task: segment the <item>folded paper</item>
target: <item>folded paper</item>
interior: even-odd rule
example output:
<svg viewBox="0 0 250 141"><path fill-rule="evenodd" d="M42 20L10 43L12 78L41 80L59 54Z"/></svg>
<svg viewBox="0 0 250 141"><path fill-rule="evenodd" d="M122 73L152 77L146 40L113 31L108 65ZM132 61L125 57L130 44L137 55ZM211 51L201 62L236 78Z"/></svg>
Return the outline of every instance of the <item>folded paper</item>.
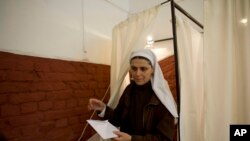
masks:
<svg viewBox="0 0 250 141"><path fill-rule="evenodd" d="M109 122L107 121L109 120L87 120L87 121L100 136L104 139L108 139L113 138L118 136L112 132L115 131L119 131L116 127Z"/></svg>

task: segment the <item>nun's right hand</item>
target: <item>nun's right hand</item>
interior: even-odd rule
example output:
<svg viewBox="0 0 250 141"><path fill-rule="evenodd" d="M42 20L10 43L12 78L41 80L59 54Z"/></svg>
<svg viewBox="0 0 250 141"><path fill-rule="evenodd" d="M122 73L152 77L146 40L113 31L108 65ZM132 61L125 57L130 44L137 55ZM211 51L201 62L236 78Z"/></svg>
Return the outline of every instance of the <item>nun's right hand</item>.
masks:
<svg viewBox="0 0 250 141"><path fill-rule="evenodd" d="M90 98L89 100L88 107L89 110L93 110L100 111L104 110L104 109L106 105L100 100L94 98Z"/></svg>

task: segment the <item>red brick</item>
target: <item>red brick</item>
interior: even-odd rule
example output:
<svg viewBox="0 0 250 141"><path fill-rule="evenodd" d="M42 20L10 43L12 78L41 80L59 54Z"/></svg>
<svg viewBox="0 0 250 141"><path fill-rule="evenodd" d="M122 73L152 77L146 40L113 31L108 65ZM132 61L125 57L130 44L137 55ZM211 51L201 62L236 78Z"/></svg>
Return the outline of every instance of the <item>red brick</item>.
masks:
<svg viewBox="0 0 250 141"><path fill-rule="evenodd" d="M68 117L73 116L72 114L71 116L72 111L70 110L66 110L68 109L64 110L52 111L45 112L45 119L46 121L55 120Z"/></svg>
<svg viewBox="0 0 250 141"><path fill-rule="evenodd" d="M36 114L32 114L17 116L8 118L8 121L11 126L19 126L28 125L37 124L43 120L44 116L44 115L40 113L34 113Z"/></svg>
<svg viewBox="0 0 250 141"><path fill-rule="evenodd" d="M45 99L46 95L46 93L44 92L27 92L29 93L25 93L13 94L9 95L9 102L12 104L17 104L29 102L35 102L40 101Z"/></svg>
<svg viewBox="0 0 250 141"><path fill-rule="evenodd" d="M27 103L21 104L21 113L29 113L37 111L38 107L36 102L31 102Z"/></svg>
<svg viewBox="0 0 250 141"><path fill-rule="evenodd" d="M96 74L96 69L95 65L89 64L88 63L86 70L87 68L87 73L90 74Z"/></svg>
<svg viewBox="0 0 250 141"><path fill-rule="evenodd" d="M94 76L94 80L98 82L101 82L105 80L103 79L104 77L103 78L104 74L99 73L101 74L97 74Z"/></svg>
<svg viewBox="0 0 250 141"><path fill-rule="evenodd" d="M110 81L110 75L105 75L101 77L103 77L103 82L107 83L108 85Z"/></svg>
<svg viewBox="0 0 250 141"><path fill-rule="evenodd" d="M95 134L96 134L96 131L92 128L88 126L88 128L86 129L88 129L83 137L83 141L86 140L87 140Z"/></svg>
<svg viewBox="0 0 250 141"><path fill-rule="evenodd" d="M10 56L9 56L5 58L1 58L0 65L0 69L2 69L15 70L16 66L16 59L14 57Z"/></svg>
<svg viewBox="0 0 250 141"><path fill-rule="evenodd" d="M3 81L7 80L6 79L6 71L2 70L0 70L0 82Z"/></svg>
<svg viewBox="0 0 250 141"><path fill-rule="evenodd" d="M73 82L69 81L71 82L65 82L65 85L68 85L66 86L72 89L80 89L81 87L81 83L77 82Z"/></svg>
<svg viewBox="0 0 250 141"><path fill-rule="evenodd" d="M68 125L68 119L66 118L62 118L64 119L60 119L56 120L56 127L64 127Z"/></svg>
<svg viewBox="0 0 250 141"><path fill-rule="evenodd" d="M109 75L110 73L110 66L106 65L98 65L97 68L96 73L98 74Z"/></svg>
<svg viewBox="0 0 250 141"><path fill-rule="evenodd" d="M106 90L104 89L96 89L95 92L95 96L93 96L99 99L103 99L105 95Z"/></svg>
<svg viewBox="0 0 250 141"><path fill-rule="evenodd" d="M57 110L65 109L66 107L66 101L55 101L54 104L54 109Z"/></svg>
<svg viewBox="0 0 250 141"><path fill-rule="evenodd" d="M42 122L40 123L39 132L43 133L47 133L54 128L55 128L55 121L48 121L46 122Z"/></svg>
<svg viewBox="0 0 250 141"><path fill-rule="evenodd" d="M7 140L9 140L23 136L21 134L21 130L18 128L14 128L16 127L12 128L6 128L3 130L1 130L2 134L4 135Z"/></svg>
<svg viewBox="0 0 250 141"><path fill-rule="evenodd" d="M95 95L95 91L92 89L86 89L84 90L80 93L77 94L79 95L77 96L86 98L93 97Z"/></svg>
<svg viewBox="0 0 250 141"><path fill-rule="evenodd" d="M33 63L32 59L27 56L20 56L16 59L18 59L16 65L16 70L33 70L34 68L34 61Z"/></svg>
<svg viewBox="0 0 250 141"><path fill-rule="evenodd" d="M0 116L1 117L0 120L0 132L2 129L6 129L10 127L11 127L9 121L8 122L8 117L6 117Z"/></svg>
<svg viewBox="0 0 250 141"><path fill-rule="evenodd" d="M0 104L6 103L7 102L7 98L8 94L0 94Z"/></svg>
<svg viewBox="0 0 250 141"><path fill-rule="evenodd" d="M4 116L15 116L20 114L20 107L17 105L11 105L7 104L9 105L1 105L1 115Z"/></svg>
<svg viewBox="0 0 250 141"><path fill-rule="evenodd" d="M89 88L92 89L96 89L98 84L96 81L89 81L88 84L89 84Z"/></svg>
<svg viewBox="0 0 250 141"><path fill-rule="evenodd" d="M30 134L29 136L23 136L19 138L17 138L13 141L48 141L49 139L45 136L41 134L37 135Z"/></svg>
<svg viewBox="0 0 250 141"><path fill-rule="evenodd" d="M72 67L73 65L74 67L76 71L77 72L81 72L79 73L85 74L87 72L86 69L86 64L88 63L80 62L75 62L71 63Z"/></svg>
<svg viewBox="0 0 250 141"><path fill-rule="evenodd" d="M90 111L87 109L87 106L82 106L84 107L79 107L71 109L70 110L70 115L72 116L76 116L80 115L88 113L86 114L88 115Z"/></svg>
<svg viewBox="0 0 250 141"><path fill-rule="evenodd" d="M8 81L33 81L37 80L35 81L39 80L38 76L32 71L27 72L29 71L7 71L6 73L5 80Z"/></svg>
<svg viewBox="0 0 250 141"><path fill-rule="evenodd" d="M35 125L29 125L20 127L21 129L22 135L25 136L36 136L40 134L38 130L39 129L39 125L37 124L33 124Z"/></svg>
<svg viewBox="0 0 250 141"><path fill-rule="evenodd" d="M70 125L70 127L73 132L78 134L79 136L81 134L85 125L86 124L72 124L74 125ZM85 135L87 132L87 130L92 130L90 126L89 129L88 127L86 131L85 129ZM81 140L84 141L86 140Z"/></svg>
<svg viewBox="0 0 250 141"><path fill-rule="evenodd" d="M60 127L62 128L56 128L53 130L49 130L51 131L47 133L47 137L51 140L54 141L68 141L68 139L72 131L71 132L70 128L64 127Z"/></svg>
<svg viewBox="0 0 250 141"><path fill-rule="evenodd" d="M47 73L43 73L42 76L43 80L50 81L71 81L69 80L75 81L73 80L78 80L78 78L73 74L75 73L70 73L54 72L49 72Z"/></svg>
<svg viewBox="0 0 250 141"><path fill-rule="evenodd" d="M75 69L70 63L66 61L52 60L49 62L50 64L51 71L56 72L74 72L75 70Z"/></svg>
<svg viewBox="0 0 250 141"><path fill-rule="evenodd" d="M65 82L58 82L54 83L50 83L50 84L53 88L53 90L63 90L67 89L65 84L63 83Z"/></svg>
<svg viewBox="0 0 250 141"><path fill-rule="evenodd" d="M39 102L38 105L38 109L42 111L44 111L49 110L53 108L53 102L51 101L41 101L43 102Z"/></svg>
<svg viewBox="0 0 250 141"><path fill-rule="evenodd" d="M94 75L96 74L88 74L88 82L94 80Z"/></svg>
<svg viewBox="0 0 250 141"><path fill-rule="evenodd" d="M71 100L67 100L66 103L66 107L71 108L78 106L77 105L77 100L73 99L69 99Z"/></svg>
<svg viewBox="0 0 250 141"><path fill-rule="evenodd" d="M88 82L80 82L81 88L84 89L88 89L89 87Z"/></svg>
<svg viewBox="0 0 250 141"><path fill-rule="evenodd" d="M35 82L33 83L32 84L30 90L35 91L51 91L55 89L53 86L53 83L45 82Z"/></svg>
<svg viewBox="0 0 250 141"><path fill-rule="evenodd" d="M13 82L0 82L0 93L6 93L21 92L25 92L30 91L31 88L31 84L30 83L26 83L22 82L23 83Z"/></svg>
<svg viewBox="0 0 250 141"><path fill-rule="evenodd" d="M86 120L89 119L90 119L90 117L93 113L95 111L88 111L88 114L84 114L79 116L80 118L79 117L80 121L81 124L86 124L87 123ZM95 117L97 117L97 114L94 114L94 118L93 116L92 119L97 119L99 119Z"/></svg>
<svg viewBox="0 0 250 141"><path fill-rule="evenodd" d="M73 132L68 138L69 141L74 141L78 140L80 133L77 133Z"/></svg>
<svg viewBox="0 0 250 141"><path fill-rule="evenodd" d="M87 106L88 102L88 99L86 98L78 98L78 105L82 107L83 106Z"/></svg>
<svg viewBox="0 0 250 141"><path fill-rule="evenodd" d="M96 85L98 85L97 88L100 89L107 89L108 87L107 83L101 82Z"/></svg>
<svg viewBox="0 0 250 141"><path fill-rule="evenodd" d="M48 62L50 61L47 59L37 59L34 63L34 68L36 71L49 72L50 72L50 66Z"/></svg>
<svg viewBox="0 0 250 141"><path fill-rule="evenodd" d="M90 77L90 75L86 74L84 74L76 73L75 76L78 80L86 82L87 81L89 81Z"/></svg>
<svg viewBox="0 0 250 141"><path fill-rule="evenodd" d="M0 82L0 93L4 93L21 92L28 92L33 91L31 92L40 91L47 91L58 90L62 90L66 89L66 85L62 82L53 82L55 83L49 82Z"/></svg>
<svg viewBox="0 0 250 141"><path fill-rule="evenodd" d="M70 99L72 97L73 93L71 90L62 90L58 91L53 91L47 94L47 99L50 100L63 100Z"/></svg>
<svg viewBox="0 0 250 141"><path fill-rule="evenodd" d="M75 117L69 117L68 122L69 125L76 124L80 124L79 117L77 116L73 116Z"/></svg>

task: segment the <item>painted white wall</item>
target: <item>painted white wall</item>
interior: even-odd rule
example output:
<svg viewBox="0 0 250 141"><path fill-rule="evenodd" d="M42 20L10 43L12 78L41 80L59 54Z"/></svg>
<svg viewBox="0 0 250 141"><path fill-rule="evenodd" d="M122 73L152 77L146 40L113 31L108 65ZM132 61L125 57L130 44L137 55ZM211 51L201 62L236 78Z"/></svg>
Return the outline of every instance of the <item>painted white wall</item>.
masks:
<svg viewBox="0 0 250 141"><path fill-rule="evenodd" d="M86 59L85 55L83 51L83 32L81 8L81 0L75 0L71 1L67 0L20 0L0 0L0 50L5 51L21 54L43 57L52 58L64 59L69 60L82 60Z"/></svg>
<svg viewBox="0 0 250 141"><path fill-rule="evenodd" d="M174 55L174 53L173 40L167 40L169 41L156 42L151 49L156 55L158 61L160 61L170 56Z"/></svg>
<svg viewBox="0 0 250 141"><path fill-rule="evenodd" d="M0 0L0 50L3 51L26 55L76 61L85 61L102 64L110 64L111 44L112 44L111 35L113 26L127 17L127 13L125 13L103 0Z"/></svg>
<svg viewBox="0 0 250 141"><path fill-rule="evenodd" d="M124 7L121 8L111 1L105 0L84 0L84 31L85 29L84 36L84 44L88 59L91 62L95 62L97 61L104 64L111 64L112 40L112 30L115 25L119 24L119 23L127 18L128 13L123 9Z"/></svg>

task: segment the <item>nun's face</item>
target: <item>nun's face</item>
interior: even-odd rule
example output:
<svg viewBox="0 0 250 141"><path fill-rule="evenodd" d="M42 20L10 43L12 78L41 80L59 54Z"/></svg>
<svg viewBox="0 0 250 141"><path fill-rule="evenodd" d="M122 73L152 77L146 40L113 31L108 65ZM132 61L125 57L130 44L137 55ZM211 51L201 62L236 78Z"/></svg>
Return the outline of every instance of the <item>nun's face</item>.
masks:
<svg viewBox="0 0 250 141"><path fill-rule="evenodd" d="M134 82L138 85L143 85L150 81L151 77L153 73L153 69L151 65L149 64L148 60L143 59L139 58L136 58L132 60L131 59L130 66L131 67L130 70L131 78L132 76Z"/></svg>

